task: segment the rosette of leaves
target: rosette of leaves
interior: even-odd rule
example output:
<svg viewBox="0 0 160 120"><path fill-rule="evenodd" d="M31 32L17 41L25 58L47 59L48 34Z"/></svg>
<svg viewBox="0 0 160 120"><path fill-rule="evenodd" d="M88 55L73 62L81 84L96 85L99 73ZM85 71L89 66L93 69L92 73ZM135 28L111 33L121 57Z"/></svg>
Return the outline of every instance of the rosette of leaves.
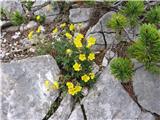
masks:
<svg viewBox="0 0 160 120"><path fill-rule="evenodd" d="M23 17L19 11L14 11L16 12L12 13L11 17L11 21L13 25L21 25L21 24L26 22L26 20L24 16Z"/></svg>
<svg viewBox="0 0 160 120"><path fill-rule="evenodd" d="M128 19L128 21L131 26L135 26L136 25L138 21L138 17L143 13L144 9L144 5L143 1L128 1L124 6L121 11L123 15L125 15Z"/></svg>
<svg viewBox="0 0 160 120"><path fill-rule="evenodd" d="M151 10L147 12L146 19L147 19L149 23L158 24L160 23L160 6L157 6L151 9Z"/></svg>
<svg viewBox="0 0 160 120"><path fill-rule="evenodd" d="M158 66L158 63L160 63L160 34L156 27L152 24L143 24L141 27L140 32L139 39L128 48L129 55L133 58L136 58L139 62L143 63L146 69L152 72L160 72L160 66Z"/></svg>
<svg viewBox="0 0 160 120"><path fill-rule="evenodd" d="M110 66L111 73L116 77L114 78L116 78L122 82L126 83L127 82L130 80L131 80L133 72L133 66L131 60L130 60L126 58L122 58L118 57L120 58L115 58L111 61Z"/></svg>

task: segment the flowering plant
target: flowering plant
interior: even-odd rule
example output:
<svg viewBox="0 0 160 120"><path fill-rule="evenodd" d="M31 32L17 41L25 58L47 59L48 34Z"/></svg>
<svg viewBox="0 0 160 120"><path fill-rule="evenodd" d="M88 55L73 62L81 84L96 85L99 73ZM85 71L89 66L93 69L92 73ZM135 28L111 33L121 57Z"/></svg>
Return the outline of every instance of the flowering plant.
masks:
<svg viewBox="0 0 160 120"><path fill-rule="evenodd" d="M83 87L84 89L87 87L91 87L92 85L95 81L96 80L95 73L92 72L93 68L92 69L92 64L95 58L95 54L94 53L90 48L95 44L96 40L93 36L92 38L92 36L86 39L85 40L84 35L75 30L75 26L72 24L68 25L65 23L64 23L60 25L60 26L53 29L53 37L54 41L53 43L53 47L56 53L55 58L58 64L62 70L62 74L64 75L62 80L59 80L59 81L56 86L58 86L58 88L68 92L70 94L74 96L80 96L82 95Z"/></svg>

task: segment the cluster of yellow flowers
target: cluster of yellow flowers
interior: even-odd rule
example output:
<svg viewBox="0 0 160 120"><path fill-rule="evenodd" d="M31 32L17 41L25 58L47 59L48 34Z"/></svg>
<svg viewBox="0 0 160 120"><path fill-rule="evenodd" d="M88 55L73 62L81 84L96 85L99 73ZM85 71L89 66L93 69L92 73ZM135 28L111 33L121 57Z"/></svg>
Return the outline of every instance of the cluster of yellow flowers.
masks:
<svg viewBox="0 0 160 120"><path fill-rule="evenodd" d="M90 53L88 56L88 60L92 61L93 60L95 59L95 54L94 53ZM86 55L84 54L80 54L79 56L79 60L84 61L86 60Z"/></svg>
<svg viewBox="0 0 160 120"><path fill-rule="evenodd" d="M94 79L95 78L95 74L93 72L91 73L87 74L89 75L85 74L82 76L81 75L81 79L85 82L87 82L91 79Z"/></svg>
<svg viewBox="0 0 160 120"><path fill-rule="evenodd" d="M94 60L95 58L95 54L92 52L82 52L83 50L83 48L89 48L85 50L89 50L90 47L96 43L96 38L95 38L92 36L91 36L85 40L84 37L84 35L80 33L78 33L75 35L73 35L75 28L76 27L72 24L69 25L68 28L69 31L66 32L66 31L62 29L68 25L66 23L62 23L60 26L60 28L55 27L52 31L53 34L60 33L60 30L62 30L66 33L62 34L68 39L71 44L73 44L74 48L69 48L65 50L65 54L68 56L70 56L72 55L74 51L73 49L77 48L78 52L75 54L79 53L78 54L77 56L78 60L75 60L75 62L72 67L73 67L72 69L78 73L82 72L79 78L82 81L86 83L87 82L94 79L95 78L95 74L92 72L84 73L83 69L86 70L83 67L83 62L84 64L86 60L87 61L89 62ZM68 83L65 83L68 89L68 93L73 96L82 91L82 87L79 82L75 84L71 82L66 82ZM48 88L59 89L59 85L58 82L55 82L51 85L50 86L48 81L46 81L45 85L50 87ZM41 30L41 28L38 28L37 31L38 34ZM33 33L29 33L32 34L29 36L32 36ZM86 44L83 44L84 43Z"/></svg>
<svg viewBox="0 0 160 120"><path fill-rule="evenodd" d="M76 94L82 90L82 87L78 85L74 86L75 85L71 82L67 82L66 84L68 88L68 93L74 96Z"/></svg>

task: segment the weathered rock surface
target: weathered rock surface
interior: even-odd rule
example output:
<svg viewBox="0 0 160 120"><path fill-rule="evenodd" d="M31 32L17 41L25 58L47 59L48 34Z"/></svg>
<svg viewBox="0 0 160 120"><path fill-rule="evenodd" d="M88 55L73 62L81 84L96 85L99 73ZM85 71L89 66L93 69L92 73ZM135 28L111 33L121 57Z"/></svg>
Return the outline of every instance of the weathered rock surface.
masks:
<svg viewBox="0 0 160 120"><path fill-rule="evenodd" d="M0 2L0 6L5 10L7 10L6 14L7 18L10 18L10 14L16 11L19 11L22 15L24 13L21 2L19 1L21 0L12 0L14 1L10 0L3 0L1 1Z"/></svg>
<svg viewBox="0 0 160 120"><path fill-rule="evenodd" d="M68 120L84 120L84 118L82 110L80 105L78 103L75 107L74 111L73 111Z"/></svg>
<svg viewBox="0 0 160 120"><path fill-rule="evenodd" d="M47 5L36 11L35 10L35 15L45 15L46 17L46 18L50 16L55 16L59 14L60 12L60 10L57 4L55 3L57 2L51 2L51 3ZM44 5L45 1L37 1L41 3L36 3L42 5L43 3ZM46 2L48 2L47 0Z"/></svg>
<svg viewBox="0 0 160 120"><path fill-rule="evenodd" d="M144 108L149 111L153 113L156 113L160 115L160 74L156 74L150 73L145 70L143 69L145 68L140 68L142 69L138 69L135 74L133 78L133 85L134 91L137 97L139 104Z"/></svg>
<svg viewBox="0 0 160 120"><path fill-rule="evenodd" d="M55 61L51 56L47 55L43 56L42 56L25 59L26 60L14 61L15 62L1 64L0 68L1 70L1 80L0 78L1 86L1 96L0 94L1 102L1 118L4 120L42 120L46 113L47 113L50 106L53 101L58 97L59 93L58 91L47 91L46 87L44 85L45 80L47 79L51 82L52 82L58 79L58 75L60 71Z"/></svg>
<svg viewBox="0 0 160 120"><path fill-rule="evenodd" d="M65 96L57 110L51 117L51 118L48 119L50 120L68 120L69 117L71 113L73 106L73 99L70 95L66 95L68 96Z"/></svg>
<svg viewBox="0 0 160 120"><path fill-rule="evenodd" d="M101 50L105 48L105 40L107 45L106 47L109 48L110 45L114 43L117 44L117 41L115 35L111 29L106 26L106 23L111 17L114 12L109 12L105 14L99 19L99 20L97 24L88 30L86 34L86 38L89 38L87 37L92 36L96 38L96 45L92 47L94 48L91 48L95 51L97 51ZM104 35L101 33L99 32L103 32L104 34Z"/></svg>
<svg viewBox="0 0 160 120"><path fill-rule="evenodd" d="M92 14L93 9L91 8L77 8L73 9L70 9L69 14L69 20L74 23L86 22L87 21L90 19L90 15Z"/></svg>
<svg viewBox="0 0 160 120"><path fill-rule="evenodd" d="M82 101L83 106L84 105L85 112L87 119L88 120L106 120L113 119L126 120L124 119L131 120L138 120L136 119L143 120L139 118L141 118L143 113L135 102L134 102L123 88L119 81L115 80L115 78L111 75L107 69L105 69L103 73L101 75L93 89L88 95L89 96L85 97ZM149 114L145 114L146 118L149 118L148 120L153 120L155 119L150 119L155 117L148 117L153 115Z"/></svg>

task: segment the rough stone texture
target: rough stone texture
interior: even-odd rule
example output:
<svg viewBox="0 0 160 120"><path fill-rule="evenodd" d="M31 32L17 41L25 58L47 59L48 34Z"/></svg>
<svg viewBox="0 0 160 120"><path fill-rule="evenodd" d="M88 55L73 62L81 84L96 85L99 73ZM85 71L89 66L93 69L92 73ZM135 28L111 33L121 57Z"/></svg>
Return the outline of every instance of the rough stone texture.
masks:
<svg viewBox="0 0 160 120"><path fill-rule="evenodd" d="M155 120L155 117L151 114L147 112L141 112L143 113L139 116L138 120Z"/></svg>
<svg viewBox="0 0 160 120"><path fill-rule="evenodd" d="M106 27L107 20L108 21L109 21L112 15L112 14L116 13L112 11L110 12L108 12L101 17L96 25L89 29L86 35L88 36L91 32L96 32L101 31L101 24L99 23L102 23L102 30L106 32L110 32L113 30L110 28Z"/></svg>
<svg viewBox="0 0 160 120"><path fill-rule="evenodd" d="M66 96L65 96L57 110L51 117L51 118L48 119L50 120L68 120L69 116L71 113L73 106L73 100L72 96L68 95Z"/></svg>
<svg viewBox="0 0 160 120"><path fill-rule="evenodd" d="M136 120L140 117L142 113L140 109L136 103L131 99L125 90L124 90L119 81L115 80L115 78L109 73L108 69L105 69L103 73L102 73L100 77L97 81L96 85L95 85L93 90L91 91L90 92L87 97L82 100L82 104L83 104L85 109L85 113L87 117L87 120L107 120L111 119L128 120ZM145 117L149 118L148 115Z"/></svg>
<svg viewBox="0 0 160 120"><path fill-rule="evenodd" d="M30 21L29 23L25 25L23 23L20 27L20 31L22 31L30 29L38 26L38 24L34 21Z"/></svg>
<svg viewBox="0 0 160 120"><path fill-rule="evenodd" d="M22 15L24 13L20 0L12 0L14 1L10 0L2 0L4 1L0 1L0 6L6 10L7 10L6 14L7 18L10 18L10 14L16 11L19 11Z"/></svg>
<svg viewBox="0 0 160 120"><path fill-rule="evenodd" d="M92 14L93 9L91 8L76 8L74 9L70 9L69 14L69 20L74 23L85 22L89 20L90 19L90 15Z"/></svg>
<svg viewBox="0 0 160 120"><path fill-rule="evenodd" d="M68 120L84 120L84 118L82 110L80 105L78 103L75 107L75 108L70 116Z"/></svg>
<svg viewBox="0 0 160 120"><path fill-rule="evenodd" d="M133 83L134 91L138 99L138 101L141 106L149 111L153 112L151 113L156 113L160 115L160 74L156 74L150 73L145 70L143 69L145 68L140 68L142 69L138 69L135 74L133 78Z"/></svg>
<svg viewBox="0 0 160 120"><path fill-rule="evenodd" d="M44 7L43 7L35 12L35 15L45 15L47 20L47 17L49 17L49 16L55 16L59 14L60 10L58 6L55 2L52 2ZM41 1L39 1L41 3ZM43 0L42 2L44 2ZM42 4L43 4L43 3ZM41 4L40 4L41 5Z"/></svg>
<svg viewBox="0 0 160 120"><path fill-rule="evenodd" d="M47 79L51 82L52 82L58 79L58 75L60 71L55 61L51 56L47 55L43 56L42 56L30 58L23 60L16 61L9 63L3 63L0 68L1 70L1 80L0 78L1 85L1 92L0 96L1 100L1 107L0 109L2 114L1 115L2 120L42 120L42 119L48 111L49 108L51 104L58 96L59 92L57 91L47 91L46 87L44 85L45 80Z"/></svg>
<svg viewBox="0 0 160 120"><path fill-rule="evenodd" d="M107 48L109 48L109 46L113 43L115 43L116 45L117 41L115 38L115 34L114 33L110 33L110 32L113 32L110 28L106 27L106 23L111 17L114 12L109 12L105 14L99 19L99 20L97 24L88 30L86 34L86 38L90 37L91 36L95 37L96 39L96 45L91 48L95 51L98 51L104 49L105 47L105 41L103 36L102 33L99 33L100 31L103 32L101 31L105 32L109 32L109 33L108 35L108 33L104 33L105 38L107 43ZM102 27L101 25L102 23Z"/></svg>
<svg viewBox="0 0 160 120"><path fill-rule="evenodd" d="M82 31L89 27L89 22L87 21L88 22L83 22L75 24L74 23L76 30L81 31Z"/></svg>

